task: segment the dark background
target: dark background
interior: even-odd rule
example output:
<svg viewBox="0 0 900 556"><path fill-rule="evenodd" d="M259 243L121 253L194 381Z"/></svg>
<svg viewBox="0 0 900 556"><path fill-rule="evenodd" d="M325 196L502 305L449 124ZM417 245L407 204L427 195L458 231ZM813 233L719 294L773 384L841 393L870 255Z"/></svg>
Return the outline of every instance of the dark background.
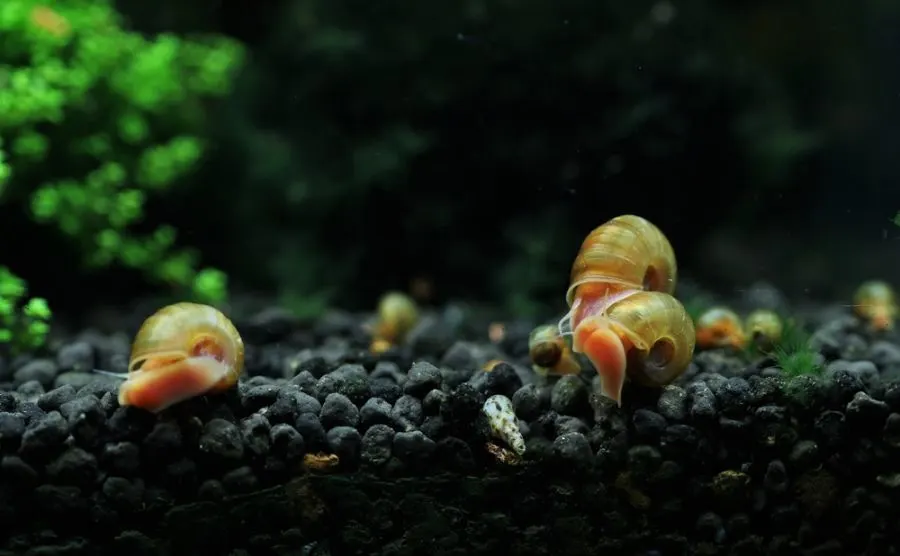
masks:
<svg viewBox="0 0 900 556"><path fill-rule="evenodd" d="M144 32L223 33L245 42L249 55L231 96L213 109L212 148L194 179L150 204L148 225L166 221L178 227L182 242L200 249L204 263L227 271L233 292L255 292L276 298L300 313L314 313L323 306L370 307L385 289L404 289L417 277L432 282L436 302L456 297L498 304L513 312L529 314L562 303L569 267L585 233L618 213L638 213L660 226L673 242L683 274L724 295L761 280L771 281L792 296L845 302L860 279L880 277L900 283L900 230L890 222L900 205L900 11L894 2L792 1L582 2L334 2L327 0L207 0L192 2L122 0L119 5L133 27ZM89 275L51 233L9 213L3 229L29 241L3 242L2 259L60 311L79 313L100 304L119 304L157 291L135 273L114 269Z"/></svg>

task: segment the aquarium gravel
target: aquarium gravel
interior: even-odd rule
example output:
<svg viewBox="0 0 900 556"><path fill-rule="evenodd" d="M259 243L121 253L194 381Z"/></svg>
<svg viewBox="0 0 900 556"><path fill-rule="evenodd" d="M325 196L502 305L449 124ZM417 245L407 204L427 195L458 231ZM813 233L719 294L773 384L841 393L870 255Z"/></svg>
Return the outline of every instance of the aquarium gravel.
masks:
<svg viewBox="0 0 900 556"><path fill-rule="evenodd" d="M659 390L627 385L622 408L599 395L598 381L589 373L546 379L533 373L527 355L528 334L535 323L507 323L502 340L487 340L487 325L450 308L423 317L402 346L371 355L361 316L333 312L306 328L280 309L269 309L237 323L247 345L246 371L236 390L186 401L158 414L117 405L117 380L90 372L96 367L123 371L128 355L128 336L85 332L55 347L50 357L5 360L0 367L0 492L1 554L68 555L95 554L541 555L896 554L900 521L900 345L894 335L874 336L841 310L825 310L811 337L823 371L789 378L766 356L747 357L724 350L699 351L685 376ZM519 422L503 435L483 410L491 396L501 410L508 399ZM510 435L521 434L524 449Z"/></svg>

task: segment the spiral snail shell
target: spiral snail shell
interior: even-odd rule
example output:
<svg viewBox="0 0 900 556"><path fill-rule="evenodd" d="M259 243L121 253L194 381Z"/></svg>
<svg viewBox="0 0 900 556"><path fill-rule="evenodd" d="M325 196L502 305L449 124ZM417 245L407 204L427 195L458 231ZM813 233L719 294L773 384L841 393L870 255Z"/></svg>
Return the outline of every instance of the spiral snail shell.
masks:
<svg viewBox="0 0 900 556"><path fill-rule="evenodd" d="M854 296L854 312L869 325L869 327L877 331L889 330L893 328L898 311L898 307L895 293L892 287L884 281L873 280L861 283Z"/></svg>
<svg viewBox="0 0 900 556"><path fill-rule="evenodd" d="M571 309L559 324L560 334L573 334L573 351L586 354L601 377L602 394L621 405L621 394L626 377L644 385L663 386L681 375L691 361L696 341L694 326L683 305L671 295L675 290L677 267L673 249L664 234L653 224L640 216L624 215L612 219L592 231L583 242L572 268L566 299Z"/></svg>
<svg viewBox="0 0 900 556"><path fill-rule="evenodd" d="M707 310L698 317L696 329L697 333L697 346L703 349L708 349L728 347L738 350L744 349L747 342L747 335L743 323L737 313L726 307L716 306Z"/></svg>
<svg viewBox="0 0 900 556"><path fill-rule="evenodd" d="M746 318L744 327L749 337L758 348L768 350L772 348L781 341L784 330L784 324L780 316L773 311L765 309L758 309L750 313Z"/></svg>
<svg viewBox="0 0 900 556"><path fill-rule="evenodd" d="M134 339L127 373L117 395L121 406L136 406L150 411L157 412L192 397L225 390L235 385L243 369L244 359L244 344L232 322L221 311L206 305L184 302L164 307L145 320Z"/></svg>
<svg viewBox="0 0 900 556"><path fill-rule="evenodd" d="M568 339L559 333L557 326L551 325L543 325L534 329L529 336L529 356L532 362L532 366L535 372L541 375L555 375L578 374L581 370L581 366L572 351Z"/></svg>

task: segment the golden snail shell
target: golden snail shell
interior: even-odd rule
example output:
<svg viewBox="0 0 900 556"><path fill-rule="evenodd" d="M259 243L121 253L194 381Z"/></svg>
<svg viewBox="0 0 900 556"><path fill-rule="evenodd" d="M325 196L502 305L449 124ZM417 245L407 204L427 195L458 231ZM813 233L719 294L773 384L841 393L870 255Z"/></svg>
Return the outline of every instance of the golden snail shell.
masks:
<svg viewBox="0 0 900 556"><path fill-rule="evenodd" d="M566 295L567 303L571 306L581 285L601 284L613 290L637 290L658 291L670 294L674 292L677 276L677 266L673 248L663 233L653 224L644 218L633 215L622 215L612 219L590 232L583 242L571 269L570 284Z"/></svg>
<svg viewBox="0 0 900 556"><path fill-rule="evenodd" d="M773 311L764 309L760 309L752 312L747 316L744 327L750 338L759 348L766 349L771 349L781 340L784 329L784 325L782 319Z"/></svg>
<svg viewBox="0 0 900 556"><path fill-rule="evenodd" d="M374 353L379 353L401 342L418 321L419 316L417 304L410 296L400 292L387 292L379 301L377 312L377 320L374 325L372 343L369 350Z"/></svg>
<svg viewBox="0 0 900 556"><path fill-rule="evenodd" d="M626 376L646 385L660 386L670 382L685 371L691 360L696 340L694 326L683 305L673 297L677 276L677 266L673 249L667 238L655 225L638 216L624 215L612 219L592 231L583 242L572 268L570 284L566 298L571 309L558 325L561 334L573 333L573 350L588 357L600 375L605 396L621 404L621 392Z"/></svg>
<svg viewBox="0 0 900 556"><path fill-rule="evenodd" d="M895 294L893 288L884 281L866 281L858 288L854 296L854 313L868 323L871 328L882 331L892 329L898 312L898 308Z"/></svg>
<svg viewBox="0 0 900 556"><path fill-rule="evenodd" d="M189 398L230 388L236 384L244 366L244 344L236 328L224 314L211 306L184 302L164 307L144 321L133 342L127 377L119 391L119 405L132 405L152 411L159 411Z"/></svg>
<svg viewBox="0 0 900 556"><path fill-rule="evenodd" d="M533 368L538 374L545 375L551 374L556 375L577 374L581 371L581 367L570 347L569 343L565 337L560 334L556 325L545 325L534 328L529 337L529 354Z"/></svg>
<svg viewBox="0 0 900 556"><path fill-rule="evenodd" d="M702 349L710 349L724 347L729 347L739 350L745 347L747 338L743 323L738 315L733 311L725 307L712 307L699 316L697 323L697 345Z"/></svg>

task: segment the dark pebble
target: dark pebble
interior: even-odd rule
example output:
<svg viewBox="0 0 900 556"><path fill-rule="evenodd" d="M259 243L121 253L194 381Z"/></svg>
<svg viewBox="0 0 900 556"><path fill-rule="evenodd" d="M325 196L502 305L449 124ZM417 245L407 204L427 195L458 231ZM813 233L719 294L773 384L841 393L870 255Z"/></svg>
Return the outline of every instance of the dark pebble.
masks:
<svg viewBox="0 0 900 556"><path fill-rule="evenodd" d="M370 380L370 389L372 398L379 398L384 400L390 404L394 403L403 394L401 387L394 381L382 379ZM432 390L436 392L440 390Z"/></svg>
<svg viewBox="0 0 900 556"><path fill-rule="evenodd" d="M140 449L138 445L132 442L118 442L107 444L104 448L101 460L103 467L117 474L125 476L132 476L138 473L141 464L140 455Z"/></svg>
<svg viewBox="0 0 900 556"><path fill-rule="evenodd" d="M342 465L353 467L358 460L361 444L361 436L356 428L344 426L339 426L328 431L327 436L328 445L332 453L338 456Z"/></svg>
<svg viewBox="0 0 900 556"><path fill-rule="evenodd" d="M285 424L276 424L270 429L271 452L286 462L295 462L300 460L303 456L305 452L305 442L303 436L292 426Z"/></svg>
<svg viewBox="0 0 900 556"><path fill-rule="evenodd" d="M73 399L63 404L59 409L60 413L68 422L72 436L81 445L87 447L95 447L101 442L107 421L106 413L99 399L93 396L86 396Z"/></svg>
<svg viewBox="0 0 900 556"><path fill-rule="evenodd" d="M567 433L556 438L553 443L553 449L554 455L566 464L572 465L578 468L590 468L593 464L593 459L594 455L589 442L586 436L576 432L571 433Z"/></svg>
<svg viewBox="0 0 900 556"><path fill-rule="evenodd" d="M447 393L438 389L433 389L424 398L422 402L422 408L425 415L431 416L439 414L442 404L447 400Z"/></svg>
<svg viewBox="0 0 900 556"><path fill-rule="evenodd" d="M69 434L68 424L59 412L54 411L47 414L44 418L32 421L27 427L23 434L19 452L26 459L33 457L39 457L50 454L61 449Z"/></svg>
<svg viewBox="0 0 900 556"><path fill-rule="evenodd" d="M681 387L669 385L663 388L657 403L657 410L663 417L671 421L682 421L686 418L687 396L687 392Z"/></svg>
<svg viewBox="0 0 900 556"><path fill-rule="evenodd" d="M666 419L661 415L655 412L645 409L639 409L634 412L632 419L635 432L638 436L644 439L658 439L664 432L667 425Z"/></svg>
<svg viewBox="0 0 900 556"><path fill-rule="evenodd" d="M222 484L225 490L229 494L244 494L252 492L256 490L258 486L258 478L250 466L241 466L226 473L222 478Z"/></svg>
<svg viewBox="0 0 900 556"><path fill-rule="evenodd" d="M857 392L851 401L846 405L846 414L847 418L867 425L880 424L890 412L888 404L882 401L874 399L865 392Z"/></svg>
<svg viewBox="0 0 900 556"><path fill-rule="evenodd" d="M435 442L420 431L416 430L413 431L396 433L393 440L393 455L395 455L405 462L419 462L427 459L433 454L436 448Z"/></svg>
<svg viewBox="0 0 900 556"><path fill-rule="evenodd" d="M57 353L56 360L58 367L63 371L70 371L87 373L92 371L96 365L95 351L93 346L87 341L77 341L72 343L62 346Z"/></svg>
<svg viewBox="0 0 900 556"><path fill-rule="evenodd" d="M40 396L37 401L38 406L45 411L59 410L60 406L74 399L76 395L76 390L72 385L67 385L52 390Z"/></svg>
<svg viewBox="0 0 900 556"><path fill-rule="evenodd" d="M409 370L406 381L403 386L404 393L421 398L434 389L439 389L441 386L442 378L441 371L435 366L428 362L420 361L413 364Z"/></svg>
<svg viewBox="0 0 900 556"><path fill-rule="evenodd" d="M270 445L270 434L271 426L267 418L259 414L254 414L241 421L241 434L245 448L252 454L259 456L264 456L268 453Z"/></svg>
<svg viewBox="0 0 900 556"><path fill-rule="evenodd" d="M518 389L522 386L522 382L515 370L509 363L502 362L494 365L490 371L480 370L476 372L470 380L471 384L486 397L493 395L500 394L511 398Z"/></svg>
<svg viewBox="0 0 900 556"><path fill-rule="evenodd" d="M275 400L264 414L271 424L286 423L292 424L297 415L304 413L310 413L318 415L321 411L322 405L316 398L300 390L300 388L293 385L281 388Z"/></svg>
<svg viewBox="0 0 900 556"><path fill-rule="evenodd" d="M133 513L140 510L144 492L143 483L123 477L115 476L111 476L105 480L101 489L104 496L110 503L115 510L121 512Z"/></svg>
<svg viewBox="0 0 900 556"><path fill-rule="evenodd" d="M309 451L317 451L323 449L327 446L327 441L326 432L317 415L309 413L302 413L295 418L294 427L302 436Z"/></svg>
<svg viewBox="0 0 900 556"><path fill-rule="evenodd" d="M98 478L98 464L95 457L90 453L78 447L71 447L64 452L47 466L47 476L53 483L78 486L91 486Z"/></svg>
<svg viewBox="0 0 900 556"><path fill-rule="evenodd" d="M900 447L900 414L896 413L891 413L887 418L883 430L883 440L889 445L893 447Z"/></svg>
<svg viewBox="0 0 900 556"><path fill-rule="evenodd" d="M375 424L368 428L361 441L361 460L365 463L374 466L380 466L385 464L391 459L395 433L393 429L385 424Z"/></svg>
<svg viewBox="0 0 900 556"><path fill-rule="evenodd" d="M703 514L698 518L696 526L697 531L703 539L717 543L725 542L726 534L722 518L716 514L708 512Z"/></svg>
<svg viewBox="0 0 900 556"><path fill-rule="evenodd" d="M560 378L552 388L550 398L550 406L552 410L564 415L578 415L583 413L587 406L588 396L588 390L581 378L576 375L568 375Z"/></svg>
<svg viewBox="0 0 900 556"><path fill-rule="evenodd" d="M207 454L222 462L235 462L240 461L244 453L244 445L240 430L236 425L223 419L216 418L208 422L205 426L199 441L199 450L203 453Z"/></svg>
<svg viewBox="0 0 900 556"><path fill-rule="evenodd" d="M364 430L376 424L391 425L393 421L391 414L392 407L390 403L380 398L370 398L363 406L360 410L360 426Z"/></svg>
<svg viewBox="0 0 900 556"><path fill-rule="evenodd" d="M14 385L19 386L29 382L34 381L40 384L45 388L51 388L59 369L54 361L47 359L35 359L25 364L14 373Z"/></svg>
<svg viewBox="0 0 900 556"><path fill-rule="evenodd" d="M391 418L399 430L410 431L421 425L424 417L423 413L422 402L417 398L410 395L405 395L398 399L391 410Z"/></svg>
<svg viewBox="0 0 900 556"><path fill-rule="evenodd" d="M323 426L327 429L342 426L356 427L360 419L360 411L348 397L339 393L331 393L325 399L320 414L320 420Z"/></svg>
<svg viewBox="0 0 900 556"><path fill-rule="evenodd" d="M796 468L802 470L810 469L819 464L819 448L816 442L811 440L801 440L794 445L789 456L789 462Z"/></svg>
<svg viewBox="0 0 900 556"><path fill-rule="evenodd" d="M0 461L0 473L5 480L19 488L28 488L37 484L39 477L38 473L33 467L17 456L9 455L3 457Z"/></svg>
<svg viewBox="0 0 900 556"><path fill-rule="evenodd" d="M688 391L690 398L689 412L692 418L696 420L709 420L715 418L717 413L715 396L709 386L702 382L693 382L688 387Z"/></svg>
<svg viewBox="0 0 900 556"><path fill-rule="evenodd" d="M170 461L177 458L181 453L183 445L183 438L181 429L175 422L158 422L144 439L142 443L143 450L148 457L155 460ZM233 427L234 425L227 423Z"/></svg>
<svg viewBox="0 0 900 556"><path fill-rule="evenodd" d="M590 434L590 429L587 423L576 417L563 415L558 415L554 423L554 437L561 436L565 434L574 432L586 435Z"/></svg>
<svg viewBox="0 0 900 556"><path fill-rule="evenodd" d="M263 407L267 407L275 403L282 389L277 386L272 384L255 386L245 389L242 393L242 403L247 410L253 412L257 411Z"/></svg>
<svg viewBox="0 0 900 556"><path fill-rule="evenodd" d="M528 384L517 390L511 399L517 415L521 418L527 421L531 421L537 418L543 409L543 402L542 389L535 384Z"/></svg>
<svg viewBox="0 0 900 556"><path fill-rule="evenodd" d="M370 396L368 376L364 366L356 364L344 364L333 371L321 377L316 384L317 396L323 403L329 394L338 393L347 397L355 404L362 405Z"/></svg>
<svg viewBox="0 0 900 556"><path fill-rule="evenodd" d="M17 447L26 429L26 422L25 417L19 414L6 412L0 412L0 446L7 448L12 448Z"/></svg>
<svg viewBox="0 0 900 556"><path fill-rule="evenodd" d="M787 491L789 485L789 481L787 471L783 463L778 460L769 462L764 478L764 486L767 491L774 494L781 494Z"/></svg>

